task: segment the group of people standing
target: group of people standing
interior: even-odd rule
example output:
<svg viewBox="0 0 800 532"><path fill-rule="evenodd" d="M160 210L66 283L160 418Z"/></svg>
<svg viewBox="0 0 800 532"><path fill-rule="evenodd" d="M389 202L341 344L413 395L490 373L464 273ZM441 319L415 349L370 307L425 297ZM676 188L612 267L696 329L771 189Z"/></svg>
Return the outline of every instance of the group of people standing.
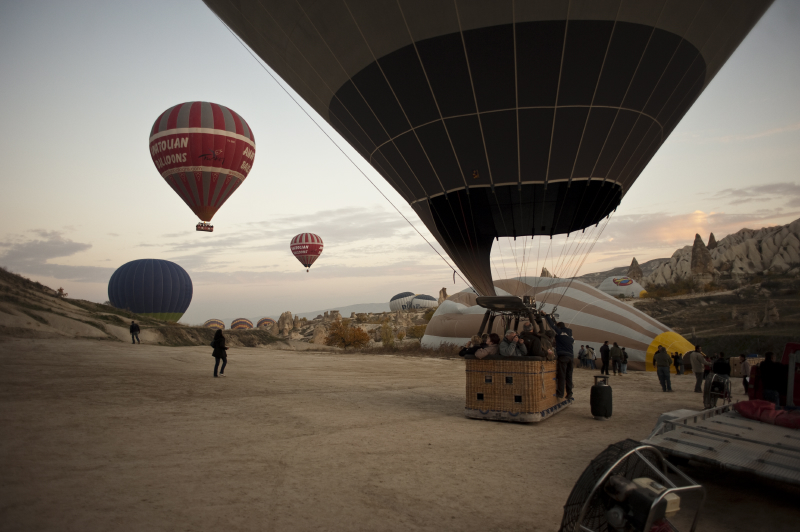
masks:
<svg viewBox="0 0 800 532"><path fill-rule="evenodd" d="M613 345L609 346L609 341L605 341L603 345L599 348L601 365L600 370L602 374L609 375L612 370L615 375L627 374L628 355L624 347L620 347L617 342L613 342ZM581 345L578 354L578 359L583 367L589 369L597 369L596 363L597 357L594 348L588 345Z"/></svg>

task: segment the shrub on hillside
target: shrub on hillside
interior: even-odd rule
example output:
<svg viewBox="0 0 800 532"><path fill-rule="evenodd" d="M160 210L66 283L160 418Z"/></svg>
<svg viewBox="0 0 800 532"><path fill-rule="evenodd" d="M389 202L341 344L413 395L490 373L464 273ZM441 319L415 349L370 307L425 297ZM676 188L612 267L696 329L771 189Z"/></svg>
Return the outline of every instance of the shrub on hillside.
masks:
<svg viewBox="0 0 800 532"><path fill-rule="evenodd" d="M426 322L430 322L434 314L438 308L439 307L435 307L430 309L424 313L423 318Z"/></svg>
<svg viewBox="0 0 800 532"><path fill-rule="evenodd" d="M351 347L356 349L361 348L369 344L370 337L361 327L351 326L349 320L337 320L330 325L328 334L325 340L325 344L331 346L340 347L344 349Z"/></svg>
<svg viewBox="0 0 800 532"><path fill-rule="evenodd" d="M384 347L390 347L394 346L394 332L392 327L388 321L387 321L382 324L380 330L381 340Z"/></svg>
<svg viewBox="0 0 800 532"><path fill-rule="evenodd" d="M414 339L421 340L425 333L427 325L416 325L407 328L407 337Z"/></svg>

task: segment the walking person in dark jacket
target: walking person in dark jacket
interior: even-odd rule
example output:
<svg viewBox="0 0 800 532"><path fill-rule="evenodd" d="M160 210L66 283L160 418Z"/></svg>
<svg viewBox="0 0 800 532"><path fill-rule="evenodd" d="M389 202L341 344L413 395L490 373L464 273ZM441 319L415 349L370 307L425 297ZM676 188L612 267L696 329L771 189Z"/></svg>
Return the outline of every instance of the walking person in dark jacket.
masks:
<svg viewBox="0 0 800 532"><path fill-rule="evenodd" d="M603 345L600 348L601 360L602 364L601 369L601 374L609 375L610 350L608 345L608 341L605 341Z"/></svg>
<svg viewBox="0 0 800 532"><path fill-rule="evenodd" d="M663 392L672 392L670 376L670 367L672 364L672 360L666 350L663 346L659 346L657 351L654 355L653 362L657 369L657 375Z"/></svg>
<svg viewBox="0 0 800 532"><path fill-rule="evenodd" d="M130 333L132 337L132 342L133 344L140 343L139 337L140 329L139 325L134 322L136 321L131 321L130 329Z"/></svg>
<svg viewBox="0 0 800 532"><path fill-rule="evenodd" d="M222 365L219 369L219 377L225 377L224 372L227 362L227 356L226 352L227 350L225 337L223 336L222 331L218 329L211 343L211 345L214 349L212 356L215 358L214 377L218 377L218 369L221 359L222 361Z"/></svg>
<svg viewBox="0 0 800 532"><path fill-rule="evenodd" d="M556 396L560 399L564 397L564 393L566 388L566 399L572 399L573 379L572 381L574 357L573 348L574 341L571 329L566 327L563 322L556 323L552 316L546 314L545 318L549 326L555 333L557 361L557 381Z"/></svg>
<svg viewBox="0 0 800 532"><path fill-rule="evenodd" d="M610 348L609 353L614 373L614 375L621 374L622 352L617 342L613 342L613 347Z"/></svg>

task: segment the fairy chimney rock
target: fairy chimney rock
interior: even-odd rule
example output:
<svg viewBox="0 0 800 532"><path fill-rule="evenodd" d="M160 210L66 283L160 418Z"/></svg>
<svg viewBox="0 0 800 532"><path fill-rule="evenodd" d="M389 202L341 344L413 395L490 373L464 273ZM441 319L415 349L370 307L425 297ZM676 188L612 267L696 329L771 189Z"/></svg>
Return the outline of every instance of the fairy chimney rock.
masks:
<svg viewBox="0 0 800 532"><path fill-rule="evenodd" d="M293 329L299 329L300 327L300 317L296 315L293 320Z"/></svg>
<svg viewBox="0 0 800 532"><path fill-rule="evenodd" d="M643 272L637 261L635 256L632 261L628 271L627 276L637 282L641 283L643 276Z"/></svg>
<svg viewBox="0 0 800 532"><path fill-rule="evenodd" d="M555 276L548 271L546 267L543 267L541 273L540 277L547 278L555 278Z"/></svg>
<svg viewBox="0 0 800 532"><path fill-rule="evenodd" d="M709 241L708 242L707 249L710 250L715 249L717 246L717 242L713 233L710 233Z"/></svg>
<svg viewBox="0 0 800 532"><path fill-rule="evenodd" d="M285 311L287 312L282 313L278 321L278 333L288 336L292 329L294 325L292 314L290 311Z"/></svg>
<svg viewBox="0 0 800 532"><path fill-rule="evenodd" d="M447 291L445 287L444 287L440 290L438 300L438 305L441 305L448 297Z"/></svg>
<svg viewBox="0 0 800 532"><path fill-rule="evenodd" d="M714 267L713 260L709 251L703 242L699 234L696 234L695 240L691 252L691 257L690 270L693 278L700 282L709 283L717 272Z"/></svg>

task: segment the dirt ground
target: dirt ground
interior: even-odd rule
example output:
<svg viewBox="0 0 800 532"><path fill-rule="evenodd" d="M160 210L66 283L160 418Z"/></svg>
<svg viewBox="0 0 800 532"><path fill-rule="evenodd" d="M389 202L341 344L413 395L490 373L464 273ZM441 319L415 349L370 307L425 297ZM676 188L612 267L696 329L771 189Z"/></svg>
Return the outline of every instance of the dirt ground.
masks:
<svg viewBox="0 0 800 532"><path fill-rule="evenodd" d="M9 340L0 342L0 530L34 530L557 530L569 491L590 460L611 443L627 438L644 439L662 412L700 406L691 376L672 378L677 393L662 394L654 373L634 373L610 379L614 390L614 416L608 421L595 421L589 414L588 398L593 372L576 370L576 404L549 420L530 425L471 420L464 417L464 361L390 356L278 351L258 348L231 348L226 378L213 379L210 348L135 345L87 340ZM798 530L800 489L730 472L694 466L685 471L708 488L708 498L699 531Z"/></svg>

